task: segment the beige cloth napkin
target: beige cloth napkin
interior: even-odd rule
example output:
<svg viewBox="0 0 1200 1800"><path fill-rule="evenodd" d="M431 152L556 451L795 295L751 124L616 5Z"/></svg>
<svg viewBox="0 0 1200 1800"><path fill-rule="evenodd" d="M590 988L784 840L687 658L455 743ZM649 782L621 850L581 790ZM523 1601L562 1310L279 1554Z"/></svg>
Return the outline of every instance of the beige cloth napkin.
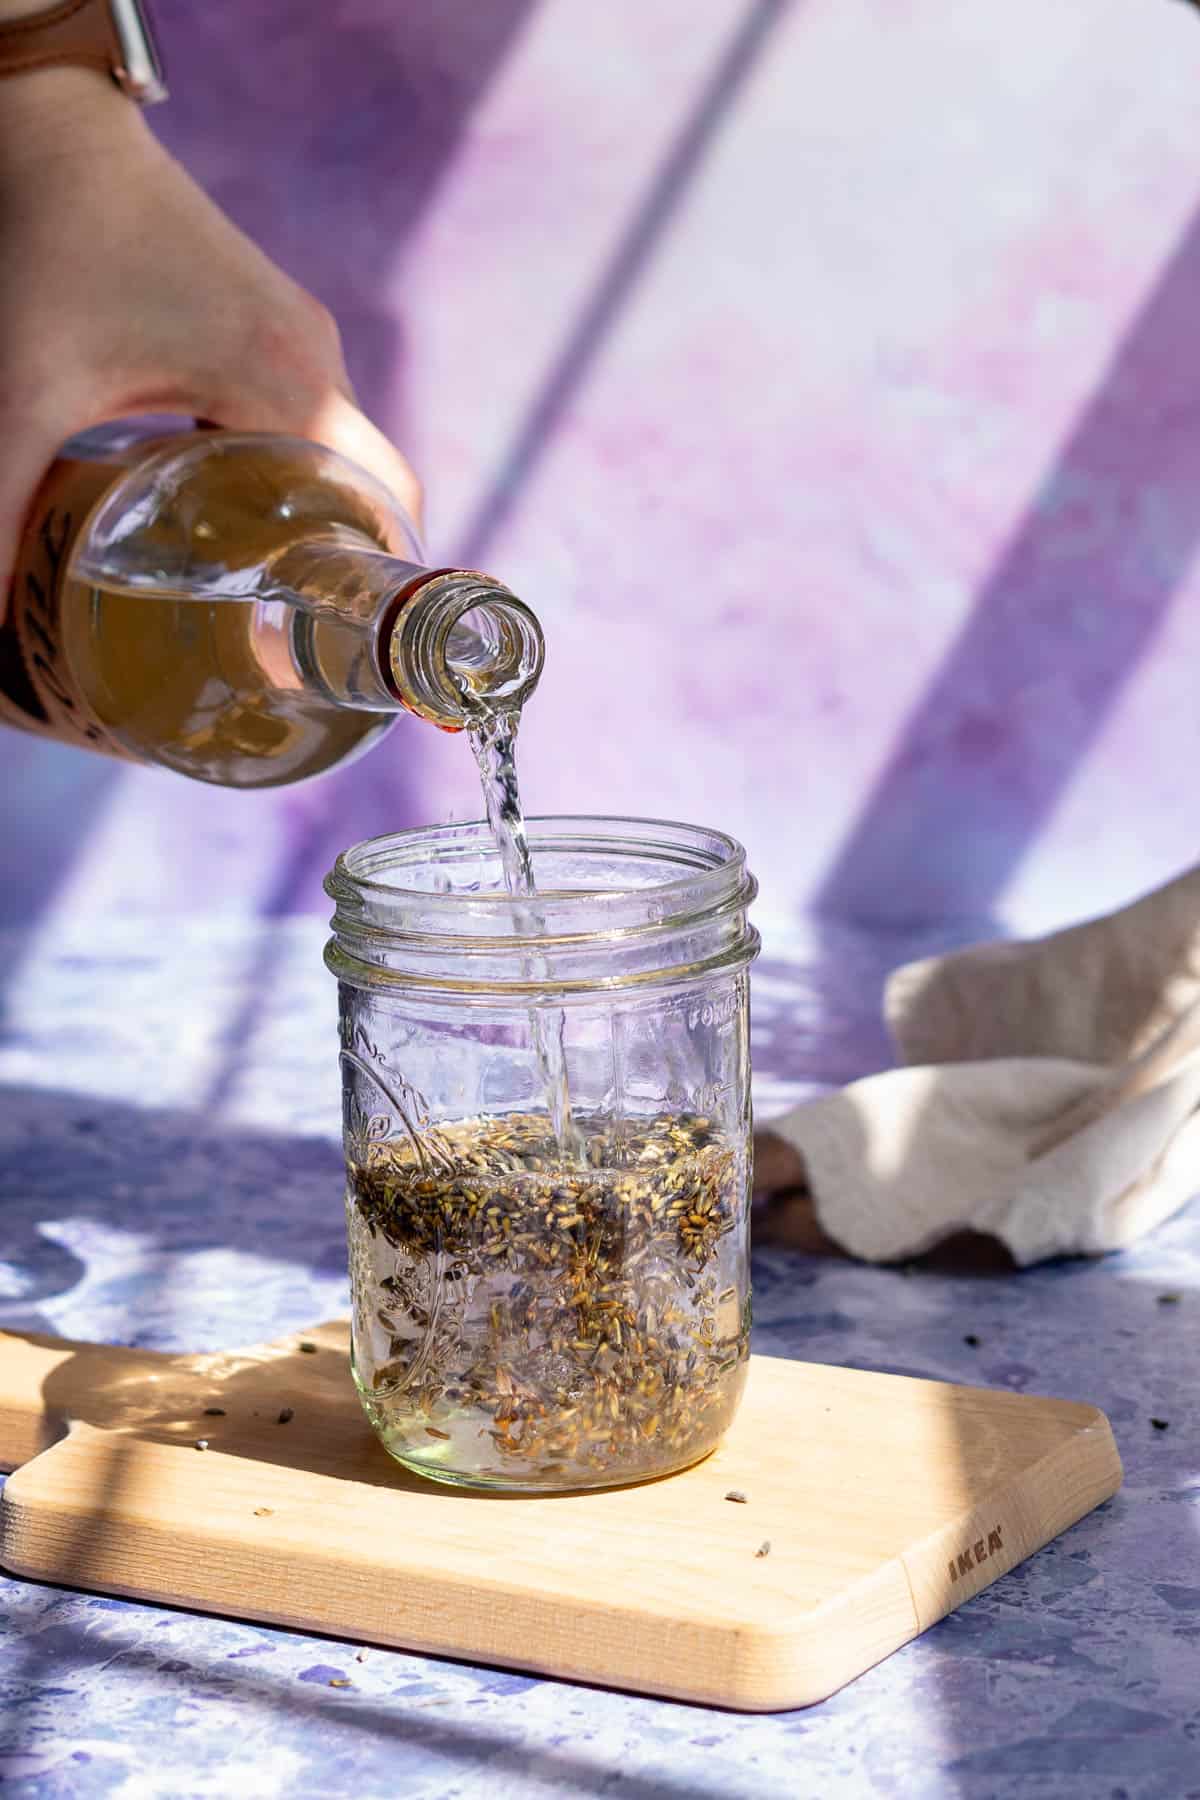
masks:
<svg viewBox="0 0 1200 1800"><path fill-rule="evenodd" d="M1200 866L1115 913L1034 941L990 943L902 967L888 980L883 1010L903 1065L794 1108L768 1127L799 1154L821 1228L851 1254L874 1262L913 1257L963 1228L1002 1240L1020 1266L1065 1253L1096 1254L1126 1246L1200 1192Z"/></svg>

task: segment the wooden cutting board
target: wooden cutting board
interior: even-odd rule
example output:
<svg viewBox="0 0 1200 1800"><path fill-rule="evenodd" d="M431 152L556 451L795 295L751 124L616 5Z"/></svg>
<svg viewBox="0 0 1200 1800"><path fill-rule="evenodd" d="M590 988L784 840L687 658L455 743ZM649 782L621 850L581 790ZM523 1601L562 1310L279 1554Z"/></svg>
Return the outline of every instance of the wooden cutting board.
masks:
<svg viewBox="0 0 1200 1800"><path fill-rule="evenodd" d="M172 1356L0 1332L0 1465L15 1468L0 1506L0 1563L21 1576L744 1710L776 1710L814 1703L895 1650L1111 1496L1122 1477L1107 1419L1092 1406L756 1356L743 1407L725 1443L708 1461L669 1479L602 1493L516 1498L444 1489L405 1472L383 1452L363 1419L348 1375L348 1328L340 1322L239 1354Z"/></svg>

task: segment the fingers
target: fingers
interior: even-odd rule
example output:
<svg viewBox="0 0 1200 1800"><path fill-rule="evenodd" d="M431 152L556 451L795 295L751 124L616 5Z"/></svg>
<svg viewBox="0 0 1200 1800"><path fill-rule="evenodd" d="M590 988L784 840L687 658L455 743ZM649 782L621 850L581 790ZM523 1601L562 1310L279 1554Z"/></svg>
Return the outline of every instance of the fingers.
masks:
<svg viewBox="0 0 1200 1800"><path fill-rule="evenodd" d="M52 428L31 420L11 421L4 427L5 453L0 460L0 621L6 616L13 568L18 545L34 495L59 447L60 435Z"/></svg>
<svg viewBox="0 0 1200 1800"><path fill-rule="evenodd" d="M189 404L208 423L239 430L274 431L305 437L339 452L369 472L390 491L418 530L422 523L423 499L421 485L411 466L391 442L357 407L340 356L318 359L310 354L314 346L297 343L273 354L269 360L257 355L243 364L235 387L230 384L227 371L216 392L197 390Z"/></svg>
<svg viewBox="0 0 1200 1800"><path fill-rule="evenodd" d="M303 434L338 451L367 470L396 496L405 512L419 529L422 523L423 497L420 482L404 457L343 392L331 388L319 402L303 429Z"/></svg>
<svg viewBox="0 0 1200 1800"><path fill-rule="evenodd" d="M422 524L423 499L420 482L406 459L340 388L329 382L316 393L293 390L285 395L273 390L257 395L247 387L226 401L194 402L195 414L206 423L246 431L275 431L304 437L338 452L370 473L390 492L419 531Z"/></svg>
<svg viewBox="0 0 1200 1800"><path fill-rule="evenodd" d="M306 291L291 281L277 288L270 309L253 308L242 324L238 348L208 385L214 390L199 408L211 421L234 429L271 430L307 437L346 456L383 483L419 529L422 517L422 490L413 468L383 433L358 408L344 362L339 330L331 312Z"/></svg>
<svg viewBox="0 0 1200 1800"><path fill-rule="evenodd" d="M137 413L186 413L228 428L295 435L322 443L360 465L391 491L417 525L421 509L421 489L409 464L355 404L337 326L330 312L238 230L140 125L115 160L88 155L48 159L32 179L0 184L0 425L6 452L0 462L0 593L34 491L65 438L92 425Z"/></svg>
<svg viewBox="0 0 1200 1800"><path fill-rule="evenodd" d="M413 469L388 439L361 413L346 393L328 383L315 394L282 396L277 393L255 396L248 383L234 404L216 405L185 387L148 388L134 401L129 395L114 395L108 406L91 406L57 427L46 420L10 420L3 428L7 449L0 461L0 622L6 615L15 556L34 494L66 438L75 431L135 411L193 411L203 422L234 429L275 431L302 436L334 449L376 477L394 496L419 532L422 522L422 492Z"/></svg>

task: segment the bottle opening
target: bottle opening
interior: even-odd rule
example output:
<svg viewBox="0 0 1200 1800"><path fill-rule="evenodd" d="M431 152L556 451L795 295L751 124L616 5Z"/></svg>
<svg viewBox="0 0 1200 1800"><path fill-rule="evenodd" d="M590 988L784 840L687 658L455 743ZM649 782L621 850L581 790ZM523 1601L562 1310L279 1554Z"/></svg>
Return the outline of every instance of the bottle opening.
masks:
<svg viewBox="0 0 1200 1800"><path fill-rule="evenodd" d="M445 571L427 578L406 601L393 626L387 655L398 692L410 709L449 729L463 729L504 711L518 711L535 687L543 665L544 645L537 619L512 593L489 577L462 571Z"/></svg>
<svg viewBox="0 0 1200 1800"><path fill-rule="evenodd" d="M447 670L465 702L488 702L490 711L508 699L523 700L537 678L540 667L540 635L533 632L524 616L505 604L487 603L469 606L452 624L446 636L445 655Z"/></svg>

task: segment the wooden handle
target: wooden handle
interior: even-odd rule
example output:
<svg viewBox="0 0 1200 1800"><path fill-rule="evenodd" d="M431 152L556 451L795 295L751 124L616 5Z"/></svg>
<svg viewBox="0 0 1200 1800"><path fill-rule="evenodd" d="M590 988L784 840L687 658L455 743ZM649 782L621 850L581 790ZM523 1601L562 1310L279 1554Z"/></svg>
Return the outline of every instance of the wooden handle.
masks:
<svg viewBox="0 0 1200 1800"><path fill-rule="evenodd" d="M60 1437L68 1419L87 1404L87 1394L127 1380L132 1373L143 1379L159 1362L172 1360L147 1352L119 1349L34 1334L0 1333L0 1466L11 1472Z"/></svg>
<svg viewBox="0 0 1200 1800"><path fill-rule="evenodd" d="M70 1423L78 1419L98 1428L171 1440L196 1436L203 1428L206 1407L223 1407L216 1420L229 1416L228 1394L238 1395L238 1408L254 1420L282 1403L275 1396L294 1392L298 1382L306 1392L350 1385L346 1367L348 1340L344 1322L317 1325L300 1335L245 1350L207 1355L180 1355L74 1341L36 1334L0 1332L0 1469L13 1471L61 1437Z"/></svg>

